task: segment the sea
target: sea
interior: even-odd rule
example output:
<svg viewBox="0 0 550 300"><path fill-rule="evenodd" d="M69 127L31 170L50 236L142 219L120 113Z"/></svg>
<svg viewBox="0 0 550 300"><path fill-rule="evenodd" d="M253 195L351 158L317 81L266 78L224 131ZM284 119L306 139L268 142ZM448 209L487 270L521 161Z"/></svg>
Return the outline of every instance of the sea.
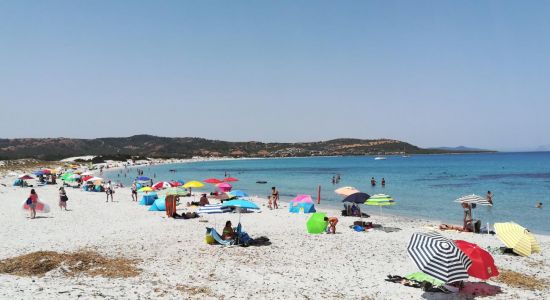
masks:
<svg viewBox="0 0 550 300"><path fill-rule="evenodd" d="M385 160L376 160L371 156L247 159L212 161L140 167L145 173L155 181L181 180L185 181L196 180L201 181L212 177L222 179L226 176L236 177L239 181L232 183L235 189L243 190L252 195L267 197L273 185L279 190L282 201L288 201L299 194L310 194L316 201L319 186L321 190L321 204L333 207L342 207L342 197L333 192L336 188L350 186L370 195L383 193L395 198L395 205L380 207L363 207L364 212L375 214L395 215L433 220L462 225L463 210L455 200L461 196L473 194L484 196L490 190L493 194L494 207L479 206L473 210L474 218L486 223L513 221L537 233L550 234L550 152L533 152L529 153L497 153L475 154L387 156ZM106 170L102 176L129 185L137 175L135 167L122 170ZM215 186L207 184L200 191L210 192L215 190ZM338 183L332 184L332 177L339 175L341 179ZM371 186L370 181L373 176L379 184ZM543 209L535 208L538 202L543 202ZM383 177L387 181L384 187L379 183ZM264 185L257 181L268 181Z"/></svg>

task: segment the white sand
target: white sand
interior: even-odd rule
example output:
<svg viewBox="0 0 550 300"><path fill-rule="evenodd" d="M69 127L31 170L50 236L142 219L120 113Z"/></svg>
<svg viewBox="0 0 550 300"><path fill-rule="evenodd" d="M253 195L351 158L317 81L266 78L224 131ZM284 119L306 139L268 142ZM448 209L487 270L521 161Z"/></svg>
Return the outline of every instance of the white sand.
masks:
<svg viewBox="0 0 550 300"><path fill-rule="evenodd" d="M226 219L237 222L237 214L208 216L210 223L200 223L198 219L186 220L166 219L164 212L148 212L146 207L131 202L129 189L116 189L115 203L105 203L105 193L89 193L67 188L69 212L61 211L57 208L57 186L36 188L39 196L52 207L52 212L34 220L27 219L20 206L30 189L0 186L0 259L11 257L39 250L71 251L90 246L109 256L123 256L142 259L139 267L144 270L139 277L127 279L110 279L95 277L68 278L55 271L36 278L0 275L0 299L152 299L156 298L181 299L188 297L200 299L210 298L305 299L417 299L421 298L450 299L460 297L440 294L425 295L421 290L383 281L387 274L402 275L418 271L406 253L406 246L412 233L425 230L424 226L437 224L437 222L410 220L404 218L372 216L369 220L389 226L403 228L400 232L387 233L379 231L357 233L348 228L356 218L340 217L336 235L307 235L305 224L308 216L288 213L288 204L283 204L280 210L267 210L263 200L255 199L263 208L261 213L242 214L242 226L253 237L268 236L273 245L257 247L227 247L206 245L204 241L205 225L212 226L216 218L218 232ZM546 254L550 249L550 237L537 235L544 252L527 258L495 255L497 266L550 280L550 261ZM502 287L502 293L488 299L550 299L550 291L538 292L508 287L501 283L490 281L487 283ZM445 232L448 237L467 240L483 246L497 247L502 245L495 236ZM203 288L202 293L176 290L176 285ZM340 215L335 210L321 209L332 215ZM12 177L1 182L10 185ZM177 212L186 211L182 204Z"/></svg>

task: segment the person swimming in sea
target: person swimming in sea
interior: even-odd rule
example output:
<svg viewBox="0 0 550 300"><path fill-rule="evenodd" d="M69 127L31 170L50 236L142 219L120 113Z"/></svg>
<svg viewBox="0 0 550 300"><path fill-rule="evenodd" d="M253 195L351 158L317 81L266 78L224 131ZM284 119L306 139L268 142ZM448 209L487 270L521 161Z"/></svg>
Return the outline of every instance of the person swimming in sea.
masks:
<svg viewBox="0 0 550 300"><path fill-rule="evenodd" d="M374 177L371 177L371 181L369 182L371 182L371 186L376 186L376 181Z"/></svg>

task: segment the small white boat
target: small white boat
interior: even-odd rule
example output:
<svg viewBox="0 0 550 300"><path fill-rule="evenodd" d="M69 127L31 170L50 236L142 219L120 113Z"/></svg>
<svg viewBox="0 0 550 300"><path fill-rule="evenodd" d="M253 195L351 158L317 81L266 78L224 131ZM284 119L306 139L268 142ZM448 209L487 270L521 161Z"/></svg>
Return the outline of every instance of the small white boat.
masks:
<svg viewBox="0 0 550 300"><path fill-rule="evenodd" d="M386 157L380 156L378 156L373 159L375 160L386 160Z"/></svg>

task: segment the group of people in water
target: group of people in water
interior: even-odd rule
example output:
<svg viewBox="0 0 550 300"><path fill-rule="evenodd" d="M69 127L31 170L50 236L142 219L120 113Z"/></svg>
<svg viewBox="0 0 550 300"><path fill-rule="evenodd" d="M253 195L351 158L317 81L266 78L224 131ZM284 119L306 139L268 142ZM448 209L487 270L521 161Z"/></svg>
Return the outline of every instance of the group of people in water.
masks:
<svg viewBox="0 0 550 300"><path fill-rule="evenodd" d="M374 186L372 187L376 186L377 182L374 177L371 177L370 184L371 182L371 186ZM385 178L382 178L380 184L381 182L381 186L384 187L386 184Z"/></svg>

